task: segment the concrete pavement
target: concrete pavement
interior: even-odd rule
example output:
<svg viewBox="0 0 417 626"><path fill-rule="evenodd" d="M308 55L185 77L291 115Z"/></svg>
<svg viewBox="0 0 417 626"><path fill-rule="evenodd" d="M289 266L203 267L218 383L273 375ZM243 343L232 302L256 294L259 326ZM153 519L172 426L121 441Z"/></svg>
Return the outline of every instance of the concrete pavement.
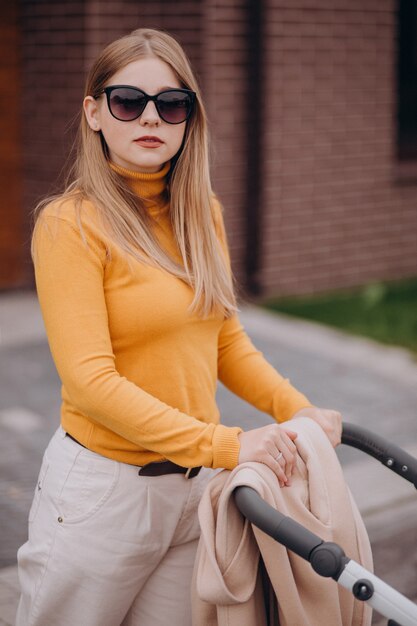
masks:
<svg viewBox="0 0 417 626"><path fill-rule="evenodd" d="M388 438L417 456L417 363L406 350L385 347L368 340L355 338L319 325L272 314L253 307L245 307L240 316L249 335L271 363L285 375L317 405L341 410L346 420L362 425ZM32 292L0 294L0 609L0 626L13 624L18 592L15 558L17 547L25 541L27 515L43 450L59 420L59 382L47 346L42 320L35 296ZM413 548L417 543L417 495L414 488L372 459L355 450L342 447L338 452L348 481L365 521L372 542L377 575L412 599L417 600L417 566ZM245 429L270 423L270 418L258 412L220 386L218 400L224 423L231 425L239 424ZM374 625L386 623L375 616Z"/></svg>

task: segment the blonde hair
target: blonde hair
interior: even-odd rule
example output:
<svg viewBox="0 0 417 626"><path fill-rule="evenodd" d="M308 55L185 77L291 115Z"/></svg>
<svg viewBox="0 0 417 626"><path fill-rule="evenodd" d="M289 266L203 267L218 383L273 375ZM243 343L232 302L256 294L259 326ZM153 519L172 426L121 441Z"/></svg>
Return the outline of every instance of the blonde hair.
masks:
<svg viewBox="0 0 417 626"><path fill-rule="evenodd" d="M102 134L92 130L83 114L77 138L77 155L68 177L66 188L61 194L44 199L34 210L35 221L51 200L74 198L76 202L78 221L81 230L82 200L86 198L93 202L108 235L117 246L140 261L163 268L192 286L195 295L190 310L205 317L214 312L220 312L229 318L237 309L230 268L216 232L209 167L207 120L198 85L184 51L176 40L165 32L151 29L138 29L108 45L93 64L86 81L85 95L97 96L116 72L130 63L144 57L157 57L169 65L184 88L190 89L197 94L194 110L187 124L182 149L173 159L168 177L167 191L170 203L170 215L174 233L181 254L183 265L176 263L161 247L152 231L152 221L143 203L129 187L127 181L109 166L107 148Z"/></svg>

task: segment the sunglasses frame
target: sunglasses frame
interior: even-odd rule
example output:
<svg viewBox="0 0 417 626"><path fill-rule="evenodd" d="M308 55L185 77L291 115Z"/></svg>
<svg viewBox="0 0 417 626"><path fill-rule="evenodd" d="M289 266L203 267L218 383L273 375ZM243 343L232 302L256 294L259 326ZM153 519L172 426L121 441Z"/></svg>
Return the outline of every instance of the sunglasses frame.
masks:
<svg viewBox="0 0 417 626"><path fill-rule="evenodd" d="M159 117L166 123L174 125L180 124L186 122L190 117L193 111L196 98L196 92L187 89L179 88L165 89L152 96L148 94L141 89L130 85L112 85L104 88L93 98L98 99L103 93L105 94L109 111L112 116L119 121L126 122L134 121L142 115L150 101L154 102ZM146 99L145 105L140 113L135 117L128 120L120 119L112 112L110 100L112 92L117 89L130 89L144 95ZM180 122L170 122L165 119L159 110L158 101L158 97L162 94L171 92L180 92L190 96L190 109L185 119Z"/></svg>

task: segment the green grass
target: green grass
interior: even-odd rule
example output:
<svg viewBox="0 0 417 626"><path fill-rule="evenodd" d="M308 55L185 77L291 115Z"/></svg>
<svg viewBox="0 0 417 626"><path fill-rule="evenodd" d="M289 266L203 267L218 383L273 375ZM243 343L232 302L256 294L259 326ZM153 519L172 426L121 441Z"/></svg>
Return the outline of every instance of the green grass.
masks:
<svg viewBox="0 0 417 626"><path fill-rule="evenodd" d="M409 280L385 283L375 283L359 289L329 293L321 295L271 299L261 303L267 308L290 315L311 320L339 328L354 334L365 336L384 343L406 347L417 354L417 277Z"/></svg>

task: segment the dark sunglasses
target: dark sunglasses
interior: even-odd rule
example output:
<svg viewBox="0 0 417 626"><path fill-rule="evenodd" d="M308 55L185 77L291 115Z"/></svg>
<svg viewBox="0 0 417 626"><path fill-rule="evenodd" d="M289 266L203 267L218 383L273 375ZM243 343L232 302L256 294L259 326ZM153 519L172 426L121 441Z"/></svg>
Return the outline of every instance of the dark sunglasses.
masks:
<svg viewBox="0 0 417 626"><path fill-rule="evenodd" d="M179 124L185 122L191 115L194 105L196 93L186 89L170 89L164 90L153 96L147 94L139 88L125 85L115 85L106 87L94 98L97 99L101 94L105 93L109 110L112 116L120 121L131 121L136 119L141 116L149 101L153 101L157 110L158 114L163 121L170 124Z"/></svg>

